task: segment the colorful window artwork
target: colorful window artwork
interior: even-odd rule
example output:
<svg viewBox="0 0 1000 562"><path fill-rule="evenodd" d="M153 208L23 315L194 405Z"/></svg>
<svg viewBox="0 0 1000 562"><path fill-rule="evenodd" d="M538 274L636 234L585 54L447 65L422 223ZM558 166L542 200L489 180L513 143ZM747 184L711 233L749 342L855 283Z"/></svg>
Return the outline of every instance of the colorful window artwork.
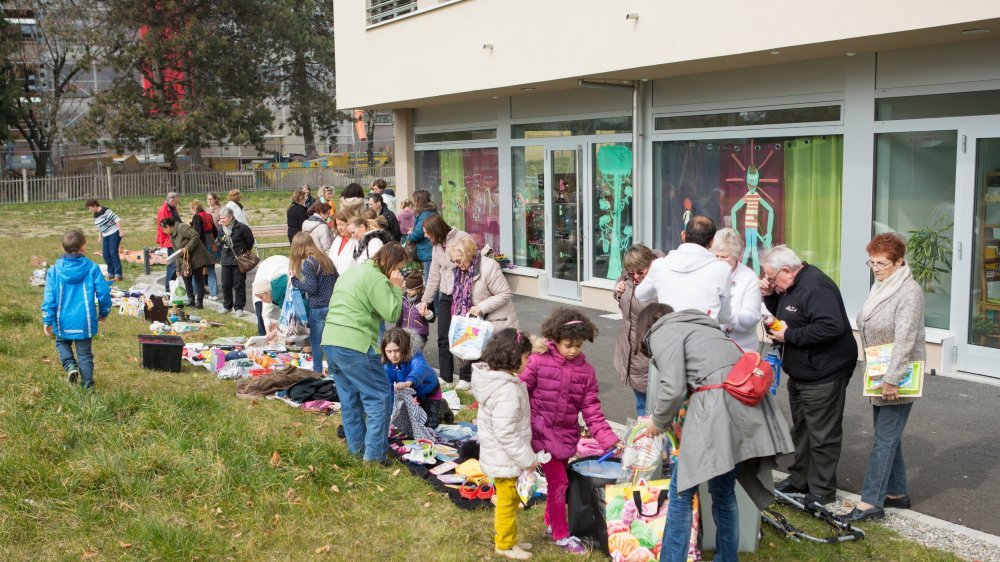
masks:
<svg viewBox="0 0 1000 562"><path fill-rule="evenodd" d="M593 191L594 201L593 238L594 242L593 255L593 276L599 278L616 279L622 274L622 258L626 249L631 245L633 238L632 213L633 189L632 183L633 155L630 143L593 144Z"/></svg>
<svg viewBox="0 0 1000 562"><path fill-rule="evenodd" d="M787 244L806 261L817 266L835 280L839 281L843 152L843 137L830 135L792 138L762 139L734 139L654 142L654 240L656 247L665 251L675 248L681 243L681 233L692 215L705 215L715 220L719 228L731 227L737 230L747 246L742 258L744 263L759 273L761 251L774 245Z"/></svg>
<svg viewBox="0 0 1000 562"><path fill-rule="evenodd" d="M480 247L488 244L498 252L503 252L500 247L498 153L497 148L471 148L416 152L416 187L430 192L443 217L449 225L469 233Z"/></svg>

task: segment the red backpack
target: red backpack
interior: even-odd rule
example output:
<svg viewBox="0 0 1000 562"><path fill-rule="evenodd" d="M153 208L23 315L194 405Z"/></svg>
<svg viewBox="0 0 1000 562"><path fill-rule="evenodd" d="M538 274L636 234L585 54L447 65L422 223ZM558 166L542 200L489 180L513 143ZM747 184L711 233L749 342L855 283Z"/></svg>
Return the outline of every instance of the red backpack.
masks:
<svg viewBox="0 0 1000 562"><path fill-rule="evenodd" d="M764 397L771 387L773 379L773 372L769 363L763 359L759 353L753 352L744 352L742 356L731 369L725 381L721 384L707 385L697 388L692 392L700 392L714 389L723 388L731 395L742 403L749 406L756 406Z"/></svg>

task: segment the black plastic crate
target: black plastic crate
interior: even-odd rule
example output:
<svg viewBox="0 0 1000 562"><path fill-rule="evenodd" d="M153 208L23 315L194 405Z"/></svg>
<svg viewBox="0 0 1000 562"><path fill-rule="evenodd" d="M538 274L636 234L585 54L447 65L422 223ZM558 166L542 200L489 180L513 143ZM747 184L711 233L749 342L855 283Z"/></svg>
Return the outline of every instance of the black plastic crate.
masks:
<svg viewBox="0 0 1000 562"><path fill-rule="evenodd" d="M140 354L143 368L172 372L181 372L181 367L184 342L181 337L169 335L138 335L141 348Z"/></svg>

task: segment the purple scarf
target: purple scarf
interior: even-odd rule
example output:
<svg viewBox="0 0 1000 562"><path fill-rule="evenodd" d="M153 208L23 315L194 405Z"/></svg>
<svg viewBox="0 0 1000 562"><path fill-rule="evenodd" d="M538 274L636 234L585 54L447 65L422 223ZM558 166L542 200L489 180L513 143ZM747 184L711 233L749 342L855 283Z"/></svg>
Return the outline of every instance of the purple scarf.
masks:
<svg viewBox="0 0 1000 562"><path fill-rule="evenodd" d="M474 272L478 266L479 256L477 252L468 268L464 270L456 266L454 273L454 287L452 297L451 312L452 316L463 315L467 315L469 310L473 306L472 299L472 289Z"/></svg>

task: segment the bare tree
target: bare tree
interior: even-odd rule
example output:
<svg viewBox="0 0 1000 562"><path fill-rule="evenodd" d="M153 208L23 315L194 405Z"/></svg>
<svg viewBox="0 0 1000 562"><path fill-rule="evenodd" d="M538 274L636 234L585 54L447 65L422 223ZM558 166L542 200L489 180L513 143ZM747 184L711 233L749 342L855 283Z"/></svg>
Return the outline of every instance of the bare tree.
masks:
<svg viewBox="0 0 1000 562"><path fill-rule="evenodd" d="M23 0L4 3L6 39L3 43L4 80L9 87L0 87L0 120L18 132L29 147L35 160L35 177L42 177L48 173L53 148L60 139L64 126L86 112L86 104L92 93L80 85L80 79L93 63L96 55L85 31L87 23L94 20L94 2L70 0ZM12 19L34 19L37 25L9 25Z"/></svg>

